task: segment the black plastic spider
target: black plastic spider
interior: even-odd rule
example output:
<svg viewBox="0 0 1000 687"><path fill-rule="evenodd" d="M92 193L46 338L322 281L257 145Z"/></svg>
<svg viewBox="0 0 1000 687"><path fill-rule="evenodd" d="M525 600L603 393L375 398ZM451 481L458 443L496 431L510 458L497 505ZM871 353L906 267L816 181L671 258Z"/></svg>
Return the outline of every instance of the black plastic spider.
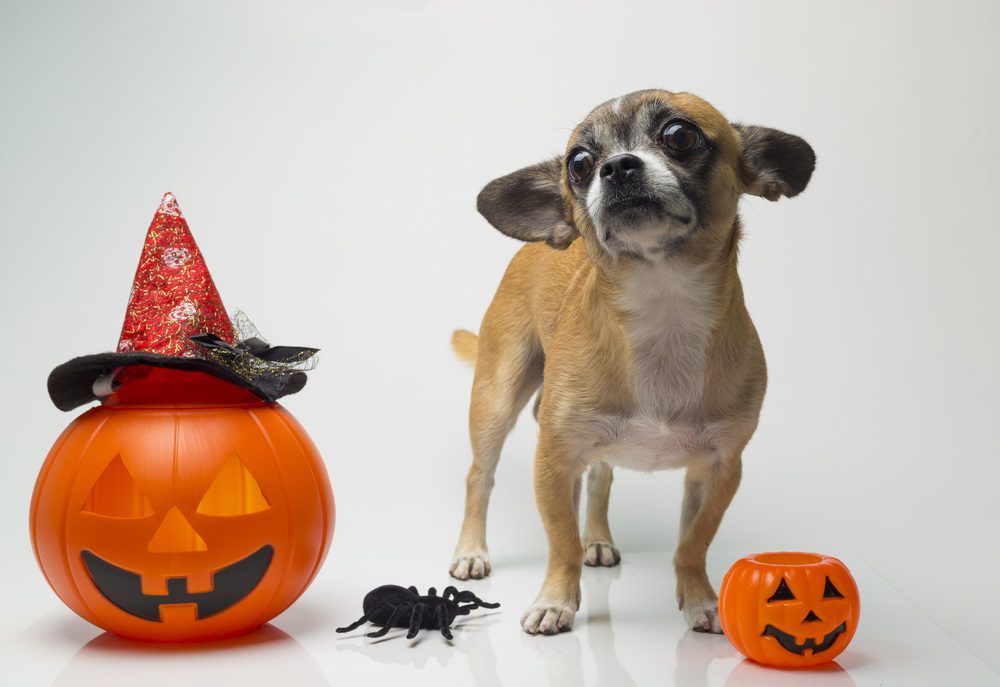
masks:
<svg viewBox="0 0 1000 687"><path fill-rule="evenodd" d="M383 585L369 592L363 600L363 614L355 623L335 630L339 633L352 631L367 622L382 626L379 630L367 633L368 637L382 637L393 627L408 627L407 639L415 637L420 629L438 629L447 640L453 639L450 627L455 618L477 608L498 608L501 604L485 602L470 591L459 591L453 586L446 587L441 596L437 596L435 588L430 588L427 596L421 596L415 586L405 588L395 585Z"/></svg>

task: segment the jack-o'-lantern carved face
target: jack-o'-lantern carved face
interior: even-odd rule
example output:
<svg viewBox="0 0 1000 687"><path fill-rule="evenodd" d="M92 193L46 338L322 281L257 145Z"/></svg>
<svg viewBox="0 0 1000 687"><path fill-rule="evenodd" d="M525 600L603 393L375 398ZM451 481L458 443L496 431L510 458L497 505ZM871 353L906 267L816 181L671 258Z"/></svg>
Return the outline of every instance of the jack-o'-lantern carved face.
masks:
<svg viewBox="0 0 1000 687"><path fill-rule="evenodd" d="M727 574L720 592L720 617L725 632L737 649L749 657L762 663L785 666L809 666L829 661L845 648L856 628L859 606L857 586L845 567L838 559L803 553L771 553L747 557L737 562Z"/></svg>
<svg viewBox="0 0 1000 687"><path fill-rule="evenodd" d="M51 585L65 602L86 619L119 634L143 639L182 640L225 636L257 626L283 610L305 589L322 562L332 534L333 503L324 467L308 436L283 408L248 398L246 403L100 406L77 418L54 446L39 477L32 509L32 529L37 557Z"/></svg>
<svg viewBox="0 0 1000 687"><path fill-rule="evenodd" d="M120 452L111 459L90 490L80 516L84 539L93 538L94 544L80 553L91 579L105 597L124 612L152 621L161 621L164 613L193 611L200 620L222 612L251 593L266 573L275 551L267 532L275 526L269 503L256 479L236 453L222 463L214 477L201 468L190 478L181 477L179 490L176 475L145 474L145 489L132 474ZM145 537L152 530L145 547L134 546L101 554L106 547L103 541ZM206 476L212 480L202 496L196 496ZM200 468L207 462L218 464L199 455ZM163 490L164 482L170 483L170 490ZM184 466L168 466L172 472ZM208 568L210 580L203 575ZM172 610L168 606L187 607Z"/></svg>
<svg viewBox="0 0 1000 687"><path fill-rule="evenodd" d="M805 579L798 580L800 598L793 593L786 576L782 576L774 592L765 601L769 610L766 615L772 616L778 625L768 622L761 635L774 637L785 650L800 655L808 653L818 654L829 649L840 635L846 632L847 624L842 618L848 617L847 603L828 575L824 577L822 594L815 594L816 590L806 588L811 580ZM831 621L826 621L815 612L818 608ZM796 630L792 632L783 631L780 626ZM797 616L803 616L795 622ZM797 637L803 637L800 643ZM834 626L826 632L830 625Z"/></svg>

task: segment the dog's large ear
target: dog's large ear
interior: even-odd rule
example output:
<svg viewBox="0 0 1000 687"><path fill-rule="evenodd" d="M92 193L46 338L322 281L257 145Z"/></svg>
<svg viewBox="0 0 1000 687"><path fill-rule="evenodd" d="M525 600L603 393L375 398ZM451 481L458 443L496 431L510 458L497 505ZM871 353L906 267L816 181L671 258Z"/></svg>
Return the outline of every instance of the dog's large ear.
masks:
<svg viewBox="0 0 1000 687"><path fill-rule="evenodd" d="M565 249L579 235L569 217L561 191L562 158L557 158L527 167L492 181L479 194L477 200L478 211L497 229L508 236L527 242L544 241L554 248Z"/></svg>
<svg viewBox="0 0 1000 687"><path fill-rule="evenodd" d="M742 139L742 174L745 192L775 201L782 196L794 197L806 188L814 169L816 159L812 147L802 138L772 128L734 124Z"/></svg>

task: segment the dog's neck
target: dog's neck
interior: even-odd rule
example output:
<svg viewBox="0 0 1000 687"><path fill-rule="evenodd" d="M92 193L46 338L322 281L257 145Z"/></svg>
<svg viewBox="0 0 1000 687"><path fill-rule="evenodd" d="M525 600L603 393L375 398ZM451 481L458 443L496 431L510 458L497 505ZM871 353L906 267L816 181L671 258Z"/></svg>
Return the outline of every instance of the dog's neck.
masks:
<svg viewBox="0 0 1000 687"><path fill-rule="evenodd" d="M696 409L705 393L706 375L721 344L741 322L742 295L736 268L736 245L739 229L738 222L732 227L733 241L712 255L691 258L681 254L649 260L628 260L600 267L596 285L624 334L638 412L666 416L676 416Z"/></svg>

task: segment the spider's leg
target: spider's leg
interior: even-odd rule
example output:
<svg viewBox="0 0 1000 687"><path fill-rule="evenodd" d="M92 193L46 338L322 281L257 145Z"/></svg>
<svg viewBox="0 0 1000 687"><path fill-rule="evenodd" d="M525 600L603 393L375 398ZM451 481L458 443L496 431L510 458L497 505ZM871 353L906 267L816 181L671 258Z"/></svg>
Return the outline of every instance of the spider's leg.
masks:
<svg viewBox="0 0 1000 687"><path fill-rule="evenodd" d="M368 620L367 614L363 614L356 622L352 623L347 626L336 628L336 633L342 633L351 631L358 628Z"/></svg>
<svg viewBox="0 0 1000 687"><path fill-rule="evenodd" d="M458 596L459 592L456 587L452 586L448 586L443 590L442 597L443 598L457 601Z"/></svg>
<svg viewBox="0 0 1000 687"><path fill-rule="evenodd" d="M392 607L388 602L384 602L374 609L369 613L364 614L355 622L347 626L336 629L336 632L341 633L351 631L359 627L366 622L379 611L384 607Z"/></svg>
<svg viewBox="0 0 1000 687"><path fill-rule="evenodd" d="M418 603L413 606L413 610L411 615L409 627L407 635L406 634L407 639L412 639L418 634L425 609L427 608L425 604Z"/></svg>
<svg viewBox="0 0 1000 687"><path fill-rule="evenodd" d="M406 589L410 592L418 596L420 595L419 592L415 586L410 586Z"/></svg>
<svg viewBox="0 0 1000 687"><path fill-rule="evenodd" d="M427 596L431 596L432 597L436 596L436 590L434 587L430 587Z"/></svg>
<svg viewBox="0 0 1000 687"><path fill-rule="evenodd" d="M476 605L469 607L472 608L482 607L485 608L497 608L501 605L498 603L492 603L484 601L470 591L462 591L457 594L455 598L455 603L468 602L472 602Z"/></svg>
<svg viewBox="0 0 1000 687"><path fill-rule="evenodd" d="M412 604L405 603L395 608L395 609L390 617L382 627L377 631L369 633L366 636L373 638L381 637L388 633L389 630L393 628L396 621L408 610L412 608Z"/></svg>
<svg viewBox="0 0 1000 687"><path fill-rule="evenodd" d="M436 610L436 617L441 634L448 640L452 640L453 636L450 629L450 625L447 621L446 611L444 605L439 605Z"/></svg>

